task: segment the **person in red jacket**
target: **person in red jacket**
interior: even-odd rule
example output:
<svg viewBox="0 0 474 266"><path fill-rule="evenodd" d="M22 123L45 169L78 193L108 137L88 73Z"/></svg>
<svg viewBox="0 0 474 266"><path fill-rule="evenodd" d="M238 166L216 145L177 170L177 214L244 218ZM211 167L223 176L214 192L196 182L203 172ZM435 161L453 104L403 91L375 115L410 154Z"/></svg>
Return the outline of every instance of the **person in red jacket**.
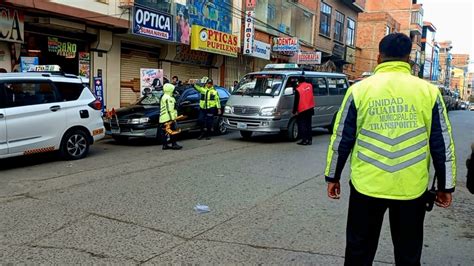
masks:
<svg viewBox="0 0 474 266"><path fill-rule="evenodd" d="M296 115L297 122L299 134L302 140L296 144L303 145L312 145L312 117L314 114L314 109L315 105L314 101L312 84L305 82L305 78L303 76L298 78L298 86L295 91L295 99L293 111L293 114Z"/></svg>

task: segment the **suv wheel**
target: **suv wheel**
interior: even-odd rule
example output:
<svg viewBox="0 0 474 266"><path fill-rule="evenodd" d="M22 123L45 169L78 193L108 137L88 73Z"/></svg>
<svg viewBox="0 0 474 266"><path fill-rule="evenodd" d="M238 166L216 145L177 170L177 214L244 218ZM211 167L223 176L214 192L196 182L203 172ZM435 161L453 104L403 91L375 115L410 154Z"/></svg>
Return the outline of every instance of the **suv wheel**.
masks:
<svg viewBox="0 0 474 266"><path fill-rule="evenodd" d="M88 139L88 135L83 130L78 129L67 132L63 138L61 145L60 152L62 157L68 160L74 160L81 159L87 156L89 149L90 144Z"/></svg>
<svg viewBox="0 0 474 266"><path fill-rule="evenodd" d="M215 124L214 129L214 133L215 131L217 135L223 135L227 133L227 127L225 126L224 119L221 117L220 116Z"/></svg>

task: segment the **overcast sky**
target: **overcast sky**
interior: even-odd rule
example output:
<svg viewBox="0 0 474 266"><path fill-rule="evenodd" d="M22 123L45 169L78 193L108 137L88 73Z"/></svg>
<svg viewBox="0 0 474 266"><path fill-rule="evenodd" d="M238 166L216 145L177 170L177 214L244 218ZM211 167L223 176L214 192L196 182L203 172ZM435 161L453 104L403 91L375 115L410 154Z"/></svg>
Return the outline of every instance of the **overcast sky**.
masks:
<svg viewBox="0 0 474 266"><path fill-rule="evenodd" d="M447 40L451 40L453 47L452 53L466 53L470 54L470 60L474 63L474 21L473 17L474 11L474 0L419 0L418 2L423 4L424 12L424 21L430 21L437 29L436 38L438 41ZM471 63L470 70L474 71L474 64Z"/></svg>

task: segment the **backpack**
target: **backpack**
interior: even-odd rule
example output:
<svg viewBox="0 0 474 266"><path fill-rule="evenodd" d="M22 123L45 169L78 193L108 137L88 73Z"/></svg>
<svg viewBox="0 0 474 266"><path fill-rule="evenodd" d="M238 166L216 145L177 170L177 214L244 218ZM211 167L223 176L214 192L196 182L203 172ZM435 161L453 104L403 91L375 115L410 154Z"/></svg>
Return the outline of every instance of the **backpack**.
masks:
<svg viewBox="0 0 474 266"><path fill-rule="evenodd" d="M467 180L466 185L469 191L473 194L474 194L474 144L472 144L471 147L472 150L470 158L466 160L467 172Z"/></svg>

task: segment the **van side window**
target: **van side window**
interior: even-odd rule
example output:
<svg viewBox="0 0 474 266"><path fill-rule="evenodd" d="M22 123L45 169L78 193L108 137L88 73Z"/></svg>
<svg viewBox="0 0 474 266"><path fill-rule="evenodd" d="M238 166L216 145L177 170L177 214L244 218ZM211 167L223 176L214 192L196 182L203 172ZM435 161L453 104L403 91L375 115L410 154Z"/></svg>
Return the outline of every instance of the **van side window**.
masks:
<svg viewBox="0 0 474 266"><path fill-rule="evenodd" d="M328 94L328 90L327 86L326 81L324 78L320 77L321 78L312 78L308 79L308 83L309 82L312 84L313 88L313 95L316 96L327 96Z"/></svg>
<svg viewBox="0 0 474 266"><path fill-rule="evenodd" d="M327 81L328 79L329 94L332 95L345 95L346 91L347 91L348 87L346 80L343 78L328 78Z"/></svg>
<svg viewBox="0 0 474 266"><path fill-rule="evenodd" d="M51 83L42 81L35 82L17 82L4 83L4 89L6 90L7 98L7 107L15 107L33 105L49 103L57 102L61 101L61 97L57 93L55 87L53 87Z"/></svg>

